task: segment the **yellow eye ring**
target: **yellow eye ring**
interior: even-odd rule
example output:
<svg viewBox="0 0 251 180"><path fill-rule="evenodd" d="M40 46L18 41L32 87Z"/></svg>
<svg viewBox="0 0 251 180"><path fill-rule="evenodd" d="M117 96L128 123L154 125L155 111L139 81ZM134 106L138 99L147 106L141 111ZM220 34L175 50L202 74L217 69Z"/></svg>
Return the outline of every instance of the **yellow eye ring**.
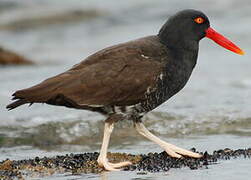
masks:
<svg viewBox="0 0 251 180"><path fill-rule="evenodd" d="M205 19L201 17L198 17L193 20L198 24L201 24L205 22Z"/></svg>

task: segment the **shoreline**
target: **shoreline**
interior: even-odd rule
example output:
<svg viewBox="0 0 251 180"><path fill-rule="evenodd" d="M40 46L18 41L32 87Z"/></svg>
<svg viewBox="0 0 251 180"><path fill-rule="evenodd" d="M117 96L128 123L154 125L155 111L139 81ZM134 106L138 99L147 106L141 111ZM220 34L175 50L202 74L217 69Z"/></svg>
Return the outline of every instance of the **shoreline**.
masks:
<svg viewBox="0 0 251 180"><path fill-rule="evenodd" d="M86 174L91 173L98 174L104 171L99 167L96 160L99 154L97 151L92 153L74 154L73 153L69 154L52 157L44 157L42 158L36 157L32 159L24 160L11 160L7 159L1 162L0 163L0 179L7 179L16 178L23 179L31 177L43 177L50 176L56 174L60 174L69 173L73 175L76 174ZM139 173L145 173L149 172L153 173L158 172L165 172L170 170L174 168L179 169L187 167L192 170L199 169L208 168L208 166L213 165L217 166L218 162L224 160L234 160L237 158L251 159L251 148L234 150L227 148L224 149L216 150L210 155L206 150L203 154L203 157L198 159L185 157L179 159L173 158L167 155L165 151L158 153L152 153L136 155L123 153L108 153L108 157L111 162L119 162L128 160L132 162L133 164L122 169L124 171L139 171ZM192 151L196 152L196 148L191 148Z"/></svg>

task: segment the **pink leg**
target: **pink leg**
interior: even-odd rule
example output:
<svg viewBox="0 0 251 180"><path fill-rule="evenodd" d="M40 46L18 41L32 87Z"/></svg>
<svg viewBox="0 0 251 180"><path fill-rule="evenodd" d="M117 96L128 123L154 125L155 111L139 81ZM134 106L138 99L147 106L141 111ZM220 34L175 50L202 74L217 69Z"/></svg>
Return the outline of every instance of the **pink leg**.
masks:
<svg viewBox="0 0 251 180"><path fill-rule="evenodd" d="M116 163L112 163L108 162L107 155L107 151L109 143L111 133L112 133L114 127L114 123L106 122L105 121L104 132L104 133L102 145L101 149L100 154L97 161L98 161L99 166L103 167L105 170L112 171L118 171L121 169L117 169L124 166L126 166L131 165L132 163L128 161L124 162Z"/></svg>
<svg viewBox="0 0 251 180"><path fill-rule="evenodd" d="M163 148L167 153L167 154L171 156L172 157L179 158L183 157L180 155L183 155L191 157L198 158L202 157L202 155L197 153L192 152L178 147L172 144L166 142L160 139L151 133L141 122L137 122L136 124L135 122L135 127L138 132L145 137L150 140L154 142Z"/></svg>

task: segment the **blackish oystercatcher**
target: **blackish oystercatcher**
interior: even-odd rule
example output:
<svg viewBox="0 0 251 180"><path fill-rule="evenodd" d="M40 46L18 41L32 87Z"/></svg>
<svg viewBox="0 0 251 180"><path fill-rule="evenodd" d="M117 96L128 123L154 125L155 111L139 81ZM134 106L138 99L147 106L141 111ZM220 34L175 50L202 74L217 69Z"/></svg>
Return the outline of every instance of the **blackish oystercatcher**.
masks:
<svg viewBox="0 0 251 180"><path fill-rule="evenodd" d="M206 36L225 48L242 55L244 52L231 42L211 28L208 18L204 13L194 10L183 10L170 17L160 30L157 35L149 36L106 48L86 58L86 59L65 72L50 78L33 87L17 91L13 94L15 102L11 103L6 107L10 110L27 103L45 103L53 105L64 106L71 108L88 110L98 112L108 117L105 121L103 141L100 153L98 160L98 164L108 170L119 170L120 167L130 165L130 162L112 163L108 162L107 157L107 152L109 141L115 122L123 120L132 120L137 131L142 135L161 146L171 157L179 158L183 156L181 155L199 158L203 155L174 146L161 140L146 129L141 120L143 115L159 106L182 89L187 82L196 64L200 40Z"/></svg>

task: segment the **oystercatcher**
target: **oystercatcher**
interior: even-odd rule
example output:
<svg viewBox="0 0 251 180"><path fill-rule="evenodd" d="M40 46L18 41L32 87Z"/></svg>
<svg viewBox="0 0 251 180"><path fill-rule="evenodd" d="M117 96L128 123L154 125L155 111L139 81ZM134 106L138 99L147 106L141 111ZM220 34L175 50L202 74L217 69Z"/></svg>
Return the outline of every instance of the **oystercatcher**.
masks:
<svg viewBox="0 0 251 180"><path fill-rule="evenodd" d="M203 13L199 11L190 9L181 11L170 17L162 27L157 35L149 36L106 48L88 57L84 60L67 71L46 80L32 87L16 91L13 95L14 102L6 106L10 110L27 103L45 103L53 105L64 106L71 108L88 110L98 112L108 117L105 121L103 141L99 157L98 158L98 164L108 170L119 170L120 167L126 166L131 164L130 162L110 163L107 159L107 152L109 141L115 122L125 120L132 120L137 131L142 135L161 146L171 157L179 158L185 156L200 158L202 155L178 147L163 141L146 129L141 120L142 116L156 108L178 92L185 86L196 64L200 40L206 36L225 48L242 55L245 52L211 28L208 17Z"/></svg>

